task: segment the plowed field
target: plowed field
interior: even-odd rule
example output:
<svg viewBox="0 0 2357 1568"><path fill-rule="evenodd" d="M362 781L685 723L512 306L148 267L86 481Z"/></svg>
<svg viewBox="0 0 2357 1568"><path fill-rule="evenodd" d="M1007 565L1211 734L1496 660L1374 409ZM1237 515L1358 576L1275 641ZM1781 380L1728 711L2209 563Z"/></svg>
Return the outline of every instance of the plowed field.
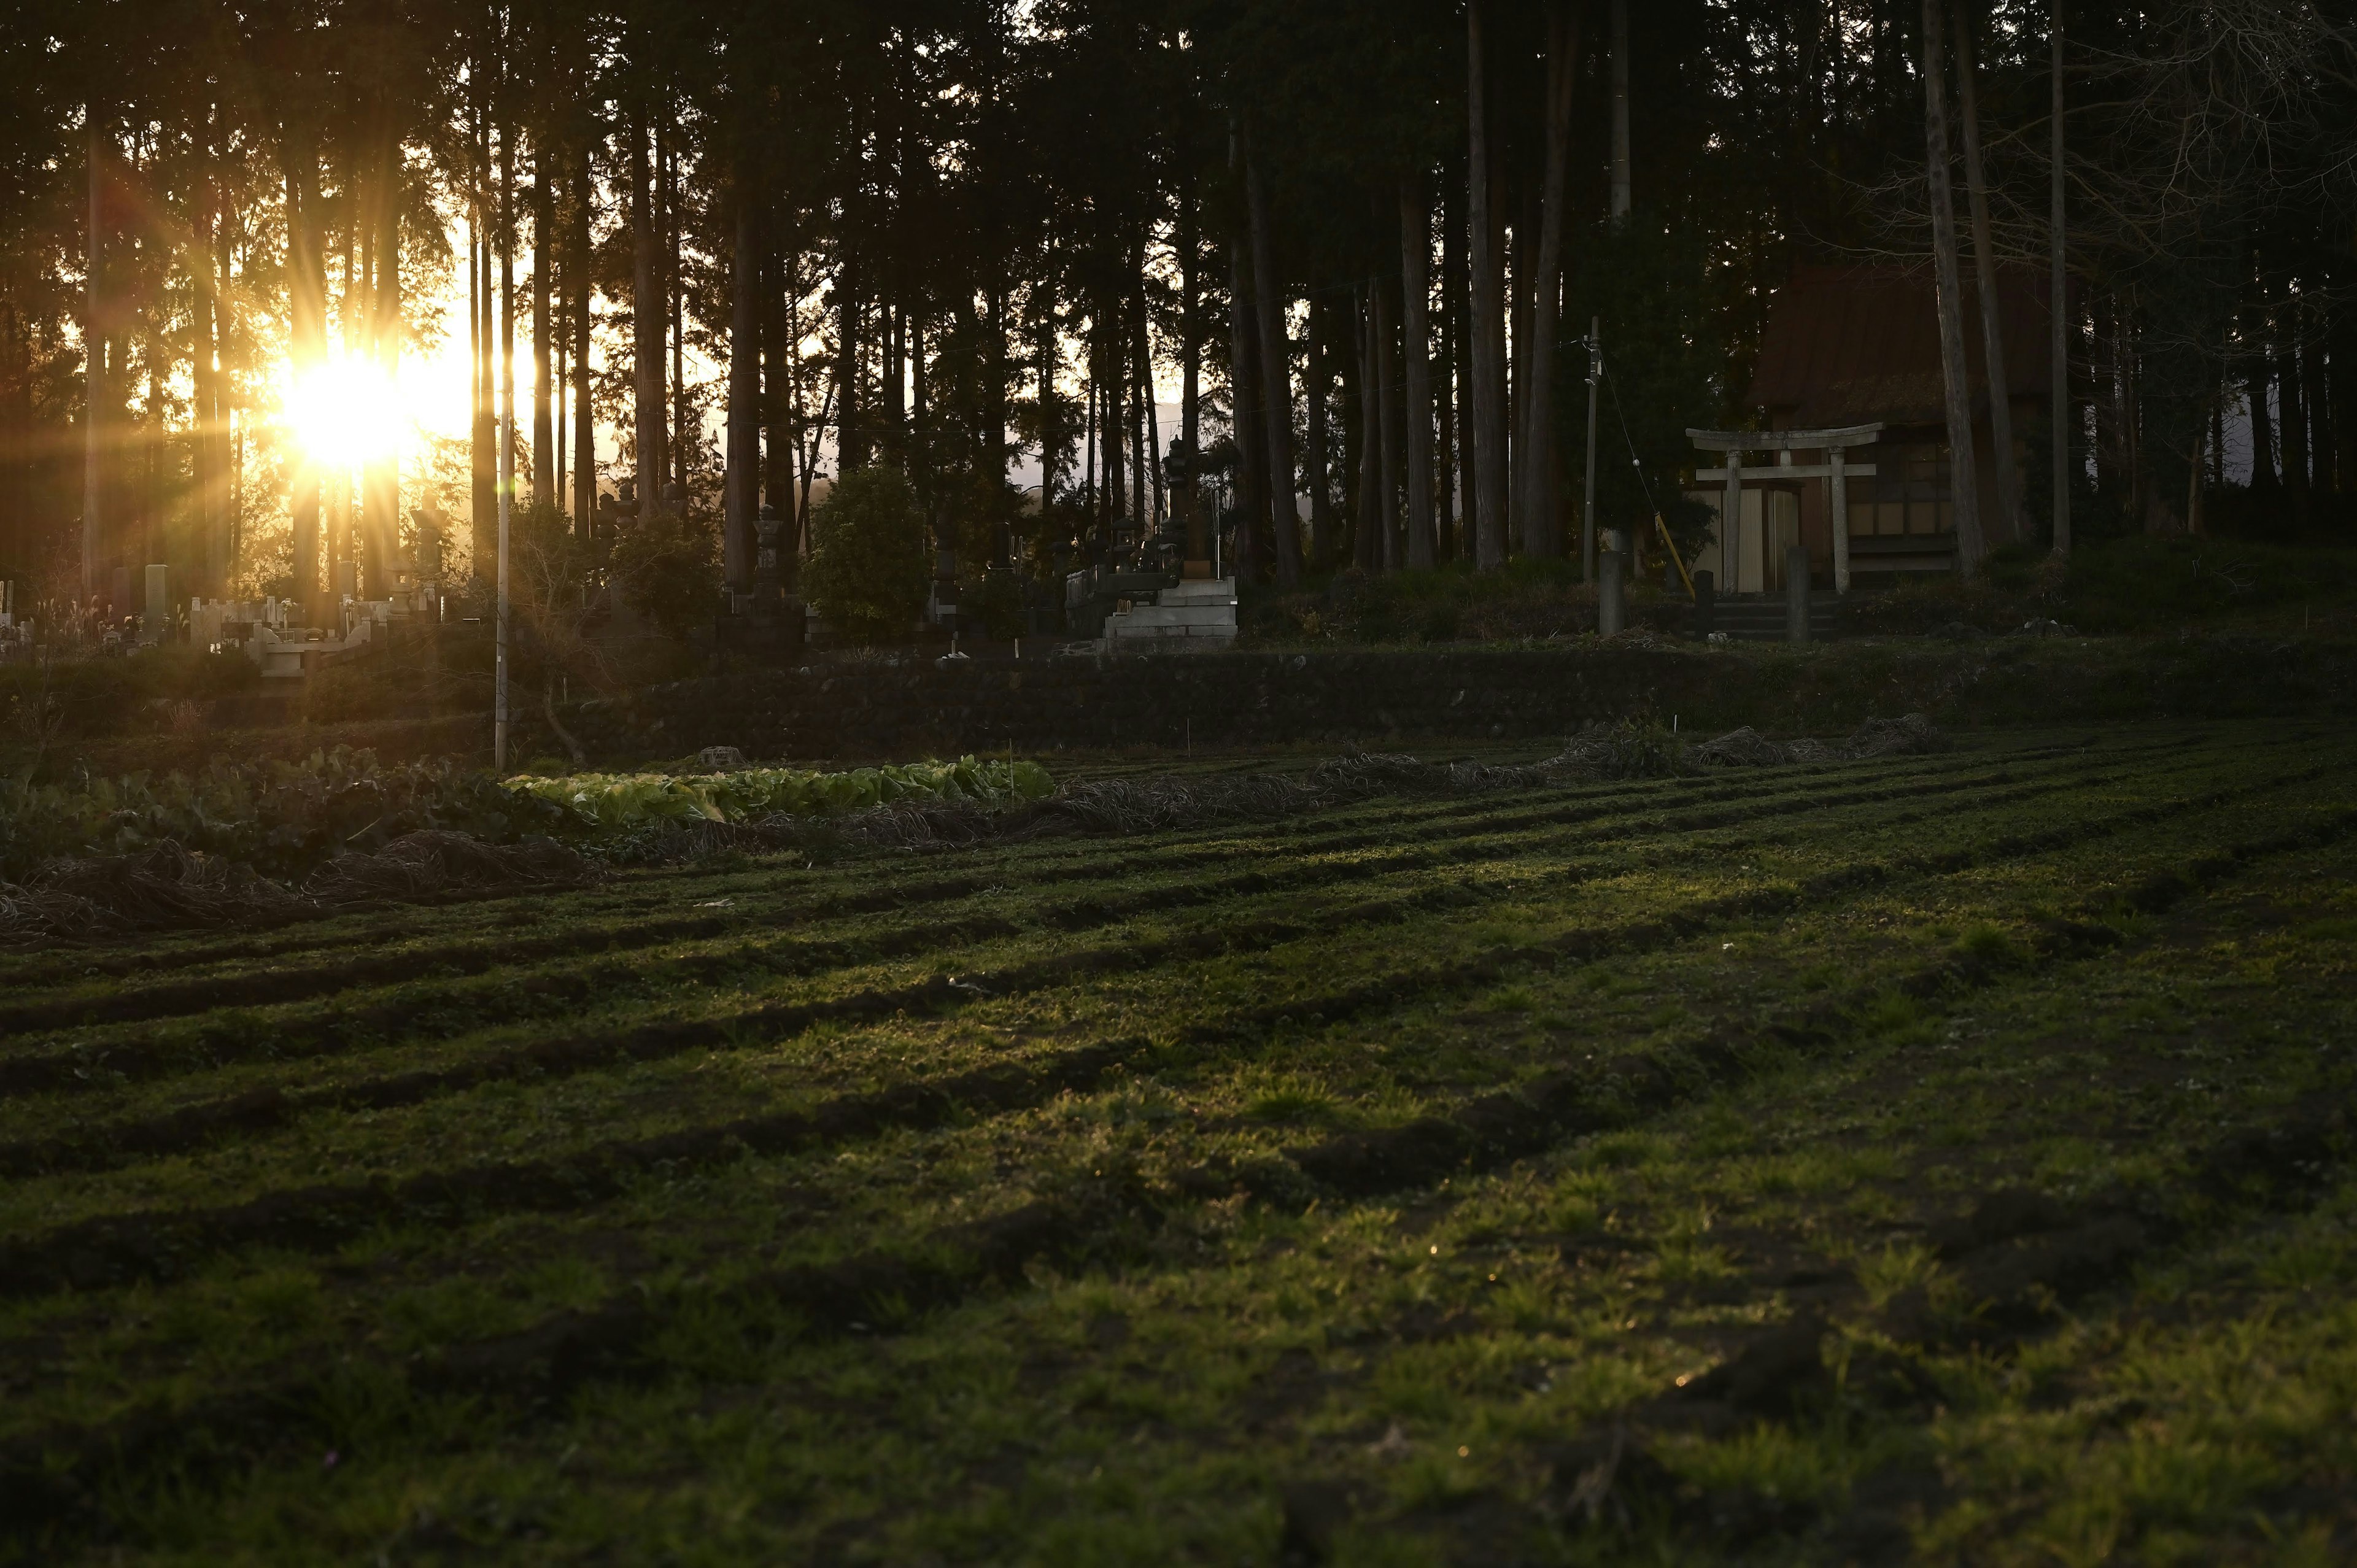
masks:
<svg viewBox="0 0 2357 1568"><path fill-rule="evenodd" d="M2219 725L1971 736L1946 754L1456 796L1388 797L1246 826L949 851L757 858L627 873L587 891L361 913L270 931L0 953L0 1560L48 1563L2332 1563L2357 1559L2357 743L2340 732Z"/></svg>

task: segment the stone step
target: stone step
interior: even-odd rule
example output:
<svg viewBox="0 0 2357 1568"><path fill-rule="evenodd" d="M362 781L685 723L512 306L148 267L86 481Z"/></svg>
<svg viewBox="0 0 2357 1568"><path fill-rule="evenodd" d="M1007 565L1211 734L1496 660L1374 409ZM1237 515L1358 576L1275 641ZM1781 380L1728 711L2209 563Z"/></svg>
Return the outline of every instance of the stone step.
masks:
<svg viewBox="0 0 2357 1568"><path fill-rule="evenodd" d="M1235 587L1232 579L1188 582L1162 589L1157 596L1157 603L1163 607L1200 604L1234 605L1236 601Z"/></svg>
<svg viewBox="0 0 2357 1568"><path fill-rule="evenodd" d="M1715 605L1714 628L1738 641L1785 641L1787 631L1787 606L1781 595L1719 598ZM1813 594L1809 608L1810 639L1813 641L1830 640L1838 636L1838 608L1829 593Z"/></svg>
<svg viewBox="0 0 2357 1568"><path fill-rule="evenodd" d="M1140 606L1108 618L1108 626L1119 623L1128 627L1217 625L1232 628L1236 624L1234 607L1227 605L1194 604L1190 605Z"/></svg>

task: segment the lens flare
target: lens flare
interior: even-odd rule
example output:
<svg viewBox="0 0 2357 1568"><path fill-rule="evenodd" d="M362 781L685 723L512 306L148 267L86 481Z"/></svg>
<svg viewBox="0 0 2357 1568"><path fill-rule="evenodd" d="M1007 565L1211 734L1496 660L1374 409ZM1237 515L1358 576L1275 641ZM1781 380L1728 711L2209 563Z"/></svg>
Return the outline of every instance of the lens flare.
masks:
<svg viewBox="0 0 2357 1568"><path fill-rule="evenodd" d="M410 421L393 381L375 365L359 359L337 358L297 377L286 403L287 421L308 460L327 467L349 467L397 454Z"/></svg>

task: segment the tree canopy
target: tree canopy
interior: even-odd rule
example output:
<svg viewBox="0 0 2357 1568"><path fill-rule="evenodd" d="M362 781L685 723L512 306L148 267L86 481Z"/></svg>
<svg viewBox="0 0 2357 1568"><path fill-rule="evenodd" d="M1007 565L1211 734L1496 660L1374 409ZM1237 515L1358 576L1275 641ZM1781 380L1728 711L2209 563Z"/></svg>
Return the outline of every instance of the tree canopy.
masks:
<svg viewBox="0 0 2357 1568"><path fill-rule="evenodd" d="M1230 503L1243 569L1273 575L1486 556L1481 507L1499 507L1497 550L1567 549L1582 490L1587 322L1600 321L1608 375L1598 512L1622 521L1678 494L1687 424L1741 423L1766 301L1797 261L1929 262L1921 4L1777 0L1026 0L604 3L600 0L10 0L0 49L0 575L91 602L148 562L168 562L192 592L368 593L397 574L413 508L437 498L472 521L454 557L485 549L502 406L511 411L517 492L590 525L600 494L623 488L720 532L730 582L748 581L752 508L776 505L801 555L819 486L873 460L907 474L937 541L961 559L1056 566L1097 558L1168 510L1160 450L1191 438ZM2177 527L2258 498L2288 526L2346 526L2357 470L2353 55L2342 24L2309 0L2171 0L2154 5L1964 0L1948 70L1972 73L1996 259L2045 264L2055 4L2065 6L2073 466L2089 527ZM469 375L457 435L323 457L303 415L341 376L400 386L401 366L461 343ZM1627 214L1615 212L1615 63L1626 72ZM1515 465L1511 487L1475 483L1481 462Z"/></svg>

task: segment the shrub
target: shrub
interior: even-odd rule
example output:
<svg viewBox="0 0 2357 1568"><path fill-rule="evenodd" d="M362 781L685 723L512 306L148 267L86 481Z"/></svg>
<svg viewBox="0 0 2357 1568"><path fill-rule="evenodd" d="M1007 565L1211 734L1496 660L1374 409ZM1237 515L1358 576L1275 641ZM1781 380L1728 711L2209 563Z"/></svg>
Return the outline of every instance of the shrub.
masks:
<svg viewBox="0 0 2357 1568"><path fill-rule="evenodd" d="M988 638L1004 640L1022 636L1026 622L1023 582L1016 571L993 570L983 573L971 587L961 589L961 608L969 608L980 618Z"/></svg>
<svg viewBox="0 0 2357 1568"><path fill-rule="evenodd" d="M711 528L691 517L657 507L622 531L613 546L611 561L614 581L625 598L668 635L680 636L716 613L722 585L716 539Z"/></svg>
<svg viewBox="0 0 2357 1568"><path fill-rule="evenodd" d="M870 642L904 632L923 607L930 579L924 526L917 497L899 469L878 464L858 469L841 478L813 516L813 553L804 581L812 603L840 632L856 641Z"/></svg>

